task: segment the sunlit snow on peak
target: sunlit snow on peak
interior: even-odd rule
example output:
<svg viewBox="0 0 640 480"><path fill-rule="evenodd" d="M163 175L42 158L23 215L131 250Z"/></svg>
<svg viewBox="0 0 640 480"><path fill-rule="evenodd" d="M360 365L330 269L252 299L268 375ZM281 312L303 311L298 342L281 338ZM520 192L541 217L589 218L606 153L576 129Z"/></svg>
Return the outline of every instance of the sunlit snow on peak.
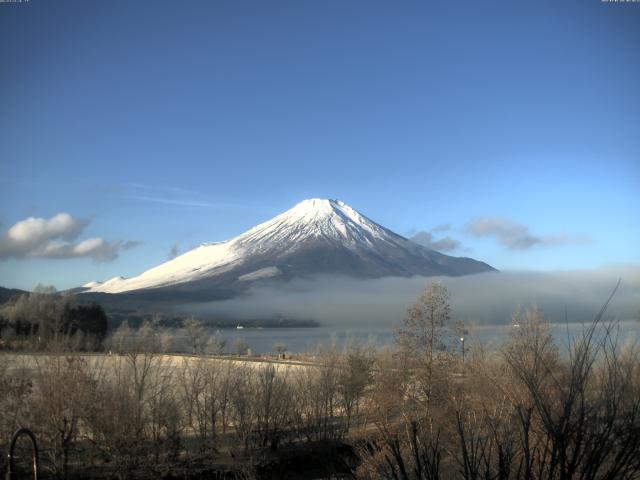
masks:
<svg viewBox="0 0 640 480"><path fill-rule="evenodd" d="M372 248L378 242L393 244L404 239L363 216L342 201L329 199L312 198L303 201L281 214L228 241L203 244L171 260L129 279L118 278L90 287L89 291L115 293L133 290L162 287L188 282L212 276L236 267L252 256L272 252L284 253L292 251L310 241L320 239L340 244L347 248Z"/></svg>
<svg viewBox="0 0 640 480"><path fill-rule="evenodd" d="M117 278L91 287L87 291L96 292L117 293L137 290L158 288L206 280L223 275L242 282L280 276L283 271L291 269L290 258L307 258L300 261L302 270L307 267L322 271L327 268L342 268L345 260L357 275L360 268L372 275L380 275L384 272L399 273L404 275L449 272L457 274L469 272L446 266L455 260L415 244L374 222L339 200L312 198L303 201L281 214L228 241L201 245L171 260L129 279ZM470 271L481 271L492 268L484 264L472 267ZM319 252L320 257L314 257L312 252Z"/></svg>

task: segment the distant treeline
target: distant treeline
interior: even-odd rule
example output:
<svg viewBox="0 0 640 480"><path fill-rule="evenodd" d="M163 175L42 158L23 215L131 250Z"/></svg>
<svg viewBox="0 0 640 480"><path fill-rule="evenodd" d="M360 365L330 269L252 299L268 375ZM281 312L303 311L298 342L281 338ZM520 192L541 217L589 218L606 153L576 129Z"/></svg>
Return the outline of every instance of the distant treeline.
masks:
<svg viewBox="0 0 640 480"><path fill-rule="evenodd" d="M185 327L185 322L192 317L188 315L175 315L162 310L156 311L151 308L144 310L108 310L109 324L110 330L114 330L125 321L132 328L138 328L149 322L159 327L180 329ZM245 327L256 328L295 328L316 327L320 325L317 321L309 319L305 320L288 318L258 318L244 319L208 316L199 317L200 322L205 326L211 328L235 328L239 323Z"/></svg>
<svg viewBox="0 0 640 480"><path fill-rule="evenodd" d="M187 331L193 324L194 317L174 314L163 310L155 311L151 308L138 310L112 310L108 312L99 304L94 301L86 303L83 298L67 292L59 292L53 287L38 286L31 292L4 289L0 289L3 295L0 299L0 348L38 351L49 348L53 344L66 350L102 350L109 333L117 331L120 326L125 325L132 329L137 330L147 325L164 330L164 335L169 337L171 329ZM234 328L239 324L252 328L317 327L318 323L312 320L299 320L288 318L264 318L244 319L206 317L197 321L202 331L202 336L206 335L206 328Z"/></svg>
<svg viewBox="0 0 640 480"><path fill-rule="evenodd" d="M35 291L14 297L0 307L0 344L5 348L26 348L40 350L48 347L55 343L72 343L74 348L88 350L99 349L108 332L108 322L106 313L100 305L93 303L87 305L77 304L73 295L59 293L52 287L36 287Z"/></svg>

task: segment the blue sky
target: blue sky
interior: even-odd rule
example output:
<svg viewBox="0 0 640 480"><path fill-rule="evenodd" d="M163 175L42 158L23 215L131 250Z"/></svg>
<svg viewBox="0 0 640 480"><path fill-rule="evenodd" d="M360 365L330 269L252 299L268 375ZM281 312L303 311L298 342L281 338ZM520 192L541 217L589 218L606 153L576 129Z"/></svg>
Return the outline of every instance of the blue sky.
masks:
<svg viewBox="0 0 640 480"><path fill-rule="evenodd" d="M640 262L640 3L604 3L597 0L538 1L380 2L375 1L207 2L31 0L25 3L0 3L0 285L27 289L41 282L65 288L118 275L131 276L168 259L174 245L180 253L202 242L228 239L310 197L338 198L400 234L408 236L448 224L432 234L434 241L447 237L460 243L449 254L471 256L501 269L570 270ZM42 220L24 235L47 231L53 243L19 250L7 247L8 229L31 217ZM55 225L68 229L66 238L56 234Z"/></svg>

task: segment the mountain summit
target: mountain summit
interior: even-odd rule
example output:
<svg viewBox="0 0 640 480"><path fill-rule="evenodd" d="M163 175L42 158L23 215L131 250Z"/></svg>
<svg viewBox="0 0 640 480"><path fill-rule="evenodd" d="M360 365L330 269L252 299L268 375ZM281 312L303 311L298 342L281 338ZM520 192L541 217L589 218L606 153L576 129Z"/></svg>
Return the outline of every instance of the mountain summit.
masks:
<svg viewBox="0 0 640 480"><path fill-rule="evenodd" d="M269 279L288 279L319 274L339 274L362 278L376 278L388 276L439 275L457 276L494 270L490 265L469 258L448 256L417 244L377 224L341 201L315 198L302 201L289 210L228 241L203 245L132 278L117 277L104 283L92 282L84 287L86 292L121 293L126 292L151 291L207 292L217 289L234 290L255 281Z"/></svg>

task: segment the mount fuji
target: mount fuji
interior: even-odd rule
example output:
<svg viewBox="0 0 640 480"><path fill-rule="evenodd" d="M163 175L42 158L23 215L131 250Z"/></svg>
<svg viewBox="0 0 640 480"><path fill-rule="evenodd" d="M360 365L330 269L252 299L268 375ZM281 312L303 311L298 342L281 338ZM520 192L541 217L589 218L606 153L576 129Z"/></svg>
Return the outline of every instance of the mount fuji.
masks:
<svg viewBox="0 0 640 480"><path fill-rule="evenodd" d="M227 298L257 282L284 280L321 274L336 274L360 278L377 278L391 276L457 276L496 270L487 264L470 258L448 256L415 243L376 223L341 201L315 198L302 201L289 210L227 241L201 245L173 259L131 278L117 277L105 282L92 282L78 289L84 293L139 294L160 298L176 295L205 300Z"/></svg>

